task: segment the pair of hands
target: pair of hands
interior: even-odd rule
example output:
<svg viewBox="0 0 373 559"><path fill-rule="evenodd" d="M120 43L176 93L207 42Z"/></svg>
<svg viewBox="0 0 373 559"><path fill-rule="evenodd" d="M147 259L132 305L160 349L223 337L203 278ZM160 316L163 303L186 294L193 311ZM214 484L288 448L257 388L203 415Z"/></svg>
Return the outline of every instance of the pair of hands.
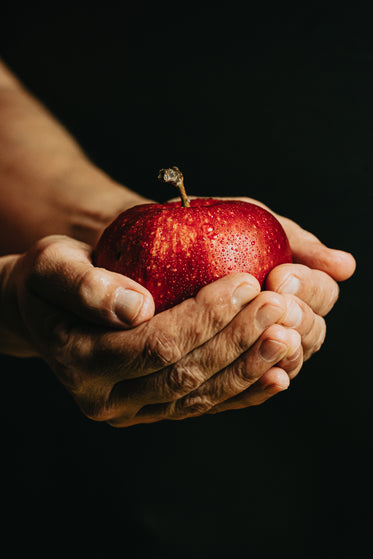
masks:
<svg viewBox="0 0 373 559"><path fill-rule="evenodd" d="M155 316L153 300L149 292L131 279L93 266L91 260L92 246L65 236L51 236L38 241L25 255L9 258L3 291L15 344L25 356L38 355L45 359L59 379L71 393L86 416L121 427L167 419L178 419L259 404L288 387L290 380L298 374L304 361L322 346L325 335L325 317L337 300L339 291L337 282L351 277L355 267L354 257L344 252L330 249L289 219L278 216L289 238L295 263L282 265L274 269L267 278L266 291L261 292L258 282L249 274L232 274L205 287L195 297Z"/></svg>

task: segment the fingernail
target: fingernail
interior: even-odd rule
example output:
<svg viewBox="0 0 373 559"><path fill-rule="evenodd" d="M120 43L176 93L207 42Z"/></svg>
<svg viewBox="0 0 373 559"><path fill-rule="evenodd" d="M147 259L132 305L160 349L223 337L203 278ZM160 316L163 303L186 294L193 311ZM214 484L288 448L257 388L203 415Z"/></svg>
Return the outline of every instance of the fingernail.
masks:
<svg viewBox="0 0 373 559"><path fill-rule="evenodd" d="M232 300L233 304L238 306L242 306L246 304L253 299L253 297L255 294L253 284L247 283L242 283L234 291L232 296Z"/></svg>
<svg viewBox="0 0 373 559"><path fill-rule="evenodd" d="M272 362L276 360L278 361L286 355L287 351L287 347L283 344L277 341L268 339L261 344L260 349L260 353L262 358L267 361Z"/></svg>
<svg viewBox="0 0 373 559"><path fill-rule="evenodd" d="M258 329L262 330L273 324L277 322L284 313L284 309L280 308L268 303L267 303L258 309L255 318L255 324Z"/></svg>
<svg viewBox="0 0 373 559"><path fill-rule="evenodd" d="M142 306L143 302L143 296L139 293L135 291L119 287L116 291L114 303L114 311L118 318L122 321L128 324L134 320L138 314Z"/></svg>
<svg viewBox="0 0 373 559"><path fill-rule="evenodd" d="M281 284L277 291L281 293L297 294L300 284L300 282L298 278L293 275L289 275L288 277L283 284Z"/></svg>
<svg viewBox="0 0 373 559"><path fill-rule="evenodd" d="M290 306L287 311L286 316L285 323L286 321L286 326L291 327L296 327L301 323L303 316L303 312L300 306L294 301L292 301Z"/></svg>

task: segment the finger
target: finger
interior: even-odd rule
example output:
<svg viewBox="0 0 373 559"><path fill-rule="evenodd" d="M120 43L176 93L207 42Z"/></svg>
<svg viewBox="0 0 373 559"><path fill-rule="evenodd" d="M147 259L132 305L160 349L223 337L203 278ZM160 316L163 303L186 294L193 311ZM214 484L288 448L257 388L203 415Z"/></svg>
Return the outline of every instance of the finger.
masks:
<svg viewBox="0 0 373 559"><path fill-rule="evenodd" d="M235 273L224 277L202 288L195 297L186 300L180 304L154 316L151 320L126 333L117 333L116 339L128 343L133 353L132 358L132 378L145 376L165 368L179 361L185 356L224 329L243 308L260 293L260 286L257 280L249 274L243 273ZM123 356L119 356L122 362Z"/></svg>
<svg viewBox="0 0 373 559"><path fill-rule="evenodd" d="M162 395L165 388L162 374L153 374L181 360L194 349L202 345L231 322L235 315L260 292L260 285L254 277L248 274L231 274L201 289L195 298L191 298L176 306L157 315L145 324L128 331L107 334L94 342L95 368L99 362L106 370L110 371L110 378L114 385L106 405L106 411L113 426L120 416L120 425L130 425L133 418L147 400ZM174 376L174 390L182 389L188 392L192 389L189 383L196 383L192 377L182 376ZM174 391L170 387L168 394Z"/></svg>
<svg viewBox="0 0 373 559"><path fill-rule="evenodd" d="M256 383L246 390L236 396L225 401L211 408L208 412L210 414L220 413L225 411L245 408L262 404L277 394L286 390L290 384L290 379L288 373L278 366L274 366L267 371Z"/></svg>
<svg viewBox="0 0 373 559"><path fill-rule="evenodd" d="M180 412L193 410L193 401L198 401L200 407L202 402L206 407L206 411L218 405L235 397L243 392L249 392L252 388L254 394L258 395L261 386L258 381L275 366L280 368L288 375L288 380L283 380L280 384L282 389L288 386L289 376L295 376L299 371L303 362L300 336L297 332L278 325L274 325L267 329L253 347L228 367L205 383L197 390L177 402L175 412ZM268 393L263 399L267 399L272 394ZM264 386L268 386L268 379ZM254 388L257 383L258 387Z"/></svg>
<svg viewBox="0 0 373 559"><path fill-rule="evenodd" d="M329 248L319 241L317 237L305 230L293 221L287 218L281 216L277 216L285 230L288 237L293 255L294 262L303 264L313 269L317 269L322 271L329 275L337 281L342 281L347 279L354 273L356 266L356 262L354 258L351 254L344 251Z"/></svg>
<svg viewBox="0 0 373 559"><path fill-rule="evenodd" d="M40 352L48 361L54 370L61 369L61 373L73 377L68 381L70 390L75 392L84 390L87 385L98 380L100 385L110 386L110 391L114 384L129 378L138 377L150 374L179 359L222 329L260 289L257 280L248 274L232 274L202 289L195 298L189 299L176 307L161 313L145 324L129 330L119 331L109 331L100 327L93 327L79 321L71 314L44 302L25 286L20 294L23 318ZM96 415L101 417L103 413L111 415L111 411L105 401L105 410L95 410Z"/></svg>
<svg viewBox="0 0 373 559"><path fill-rule="evenodd" d="M283 296L287 311L278 323L287 327L296 329L301 336L303 352L303 359L306 360L310 358L312 354L319 350L325 338L326 332L326 327L325 320L320 316L312 311L311 307L299 298L293 295L284 294Z"/></svg>
<svg viewBox="0 0 373 559"><path fill-rule="evenodd" d="M308 360L315 352L319 351L321 347L324 342L326 334L326 325L325 321L322 317L318 315L314 315L314 321L311 329L308 334L305 334L302 338L303 353L303 357L304 361Z"/></svg>
<svg viewBox="0 0 373 559"><path fill-rule="evenodd" d="M82 412L91 419L98 421L106 421L112 417L113 413L108 403L113 384L112 372L105 361L100 361L95 352L95 348L101 331L98 327L94 327L78 321L73 315L43 301L31 291L24 288L20 293L20 309L25 326L32 340L40 355L49 365L59 380L69 391L76 401Z"/></svg>
<svg viewBox="0 0 373 559"><path fill-rule="evenodd" d="M181 398L196 389L212 376L228 366L237 359L256 342L265 329L277 322L289 328L295 328L306 341L303 349L309 356L314 349L312 344L319 343L320 337L314 321L318 318L305 303L293 296L287 295L280 295L269 291L261 293L247 306L222 330L217 335L195 349L171 366L164 368L160 372L115 385L111 395L113 406L127 410L129 406L135 403L139 409L145 405L170 402Z"/></svg>
<svg viewBox="0 0 373 559"><path fill-rule="evenodd" d="M169 402L180 398L194 390L209 378L234 361L254 343L267 327L281 319L285 320L289 325L294 321L299 322L300 307L291 310L289 315L295 315L287 317L286 297L277 294L268 292L261 292L232 320L226 321L226 326L220 330L216 336L212 336L203 344L199 344L182 358L176 360L173 365L165 367L159 372L143 377L117 384L113 389L111 397L115 406L127 408L130 402L137 402L139 409L146 404ZM155 322L156 316L151 322Z"/></svg>
<svg viewBox="0 0 373 559"><path fill-rule="evenodd" d="M222 401L235 396L252 385L268 370L287 356L301 352L300 345L300 335L295 331L278 325L274 325L266 330L256 344L239 359L217 375L213 377L183 398L164 404L155 404L146 406L139 410L136 416L136 421L147 422L158 421L162 419L181 419L203 414ZM121 423L121 416L114 421L118 427ZM296 359L301 360L301 356ZM123 420L127 422L127 417Z"/></svg>
<svg viewBox="0 0 373 559"><path fill-rule="evenodd" d="M295 222L287 218L277 214L261 202L247 197L243 198L233 198L234 199L253 203L262 207L274 215L279 220L285 231L289 240L293 256L294 262L306 265L313 269L318 269L325 272L337 281L343 281L352 276L356 268L356 262L354 258L350 253L343 251L329 248L322 243L316 236L304 229Z"/></svg>
<svg viewBox="0 0 373 559"><path fill-rule="evenodd" d="M296 264L283 264L274 268L267 277L266 284L266 289L280 293L295 295L309 305L315 313L324 316L332 309L338 298L339 294L339 288L337 283L327 274L319 270L313 270L304 265Z"/></svg>
<svg viewBox="0 0 373 559"><path fill-rule="evenodd" d="M24 325L41 357L48 363L59 378L71 391L76 391L81 386L86 386L88 378L93 380L97 369L94 349L99 327L88 325L77 319L74 315L44 301L31 290L24 286L19 291L20 311Z"/></svg>
<svg viewBox="0 0 373 559"><path fill-rule="evenodd" d="M151 294L144 288L133 280L122 275L99 268L94 267L91 260L91 247L86 244L64 236L50 236L41 240L25 255L24 260L28 287L43 300L68 311L85 320L111 327L126 328L135 326L152 317L154 313L154 303Z"/></svg>

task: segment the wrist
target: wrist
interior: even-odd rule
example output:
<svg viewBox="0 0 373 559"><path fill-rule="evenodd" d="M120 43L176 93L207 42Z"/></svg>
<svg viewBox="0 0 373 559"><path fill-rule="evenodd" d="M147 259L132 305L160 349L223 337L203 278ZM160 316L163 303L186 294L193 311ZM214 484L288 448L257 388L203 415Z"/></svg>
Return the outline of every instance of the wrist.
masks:
<svg viewBox="0 0 373 559"><path fill-rule="evenodd" d="M53 234L63 234L95 246L104 228L121 212L134 205L149 202L149 200L117 183L95 166L81 153L65 154L63 160L49 162L39 161L40 172L27 173L28 163L21 165L24 173L10 173L0 190L0 207L2 206L0 231L3 243L0 238L0 255L27 251L32 243L43 237Z"/></svg>

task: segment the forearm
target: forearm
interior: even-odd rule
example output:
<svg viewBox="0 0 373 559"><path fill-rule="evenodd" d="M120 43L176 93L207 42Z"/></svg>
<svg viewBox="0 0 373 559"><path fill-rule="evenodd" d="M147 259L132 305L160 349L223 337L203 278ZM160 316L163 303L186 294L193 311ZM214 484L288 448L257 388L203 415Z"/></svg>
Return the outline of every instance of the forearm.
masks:
<svg viewBox="0 0 373 559"><path fill-rule="evenodd" d="M25 251L32 242L41 237L56 233L69 235L94 245L103 228L122 210L134 204L148 201L140 195L118 184L90 162L74 139L37 100L30 95L0 61L0 254Z"/></svg>

